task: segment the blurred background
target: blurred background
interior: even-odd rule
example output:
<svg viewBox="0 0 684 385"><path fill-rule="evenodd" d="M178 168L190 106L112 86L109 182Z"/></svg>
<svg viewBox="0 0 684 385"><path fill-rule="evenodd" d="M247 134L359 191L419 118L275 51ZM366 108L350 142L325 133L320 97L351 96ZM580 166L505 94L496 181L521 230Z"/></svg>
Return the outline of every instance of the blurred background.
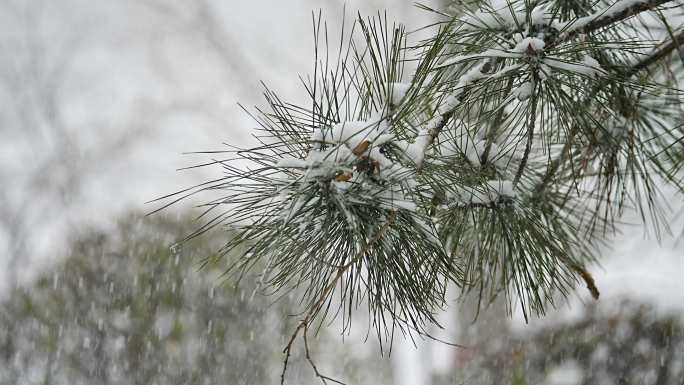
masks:
<svg viewBox="0 0 684 385"><path fill-rule="evenodd" d="M347 16L384 12L412 30L432 22L433 15L415 8L412 2L396 0L257 0L253 1L187 0L0 0L0 384L278 384L283 358L281 352L297 318L288 316L290 298L273 304L273 299L252 295L251 281L237 289L220 279L221 263L199 270L199 261L213 252L226 234L211 234L179 249L169 247L194 227L190 201L150 218L140 215L154 208L145 202L215 176L218 169L202 168L179 172L180 168L207 161L207 157L184 152L225 149L223 144L248 145L253 122L236 103L249 107L261 104L261 80L288 101L306 100L297 75L310 72L313 54L312 13L321 9L335 37L346 6ZM684 341L681 317L684 306L684 247L675 237L657 241L638 225L627 224L605 252L604 264L591 270L602 294L598 304L581 287L565 307L527 325L518 314L509 319L500 304L495 304L474 323L473 303L457 302L439 317L446 329L434 331L435 336L469 346L460 350L440 343L397 338L390 355L381 356L379 347L361 326L344 337L334 325L320 332L313 348L323 372L353 384L435 385L440 384L684 384ZM289 384L319 383L298 351L288 372ZM440 0L422 2L435 7L445 6ZM675 236L684 227L673 222Z"/></svg>

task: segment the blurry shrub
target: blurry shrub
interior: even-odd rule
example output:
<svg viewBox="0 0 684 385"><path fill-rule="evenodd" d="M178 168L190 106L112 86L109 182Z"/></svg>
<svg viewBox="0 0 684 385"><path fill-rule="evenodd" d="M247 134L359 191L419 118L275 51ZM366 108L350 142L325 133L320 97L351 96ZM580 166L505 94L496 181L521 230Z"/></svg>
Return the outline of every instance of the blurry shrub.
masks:
<svg viewBox="0 0 684 385"><path fill-rule="evenodd" d="M264 348L262 344L277 346L282 337L269 315L280 310L275 307L268 308L267 301L273 300L258 295L251 301L251 293L222 286L220 277L223 267L215 261L200 271L200 262L215 250L210 236L175 249L169 246L192 229L178 221L159 218L146 219L132 217L123 221L113 233L92 232L73 242L71 255L63 263L45 274L32 285L14 290L0 308L0 383L9 385L30 384L146 384L258 384L271 382L270 368L281 361L278 349Z"/></svg>
<svg viewBox="0 0 684 385"><path fill-rule="evenodd" d="M225 240L226 232L208 233L177 248L171 246L191 232L197 224L186 218L172 219L156 216L149 218L130 216L119 223L116 229L108 232L90 231L72 242L70 255L62 262L46 272L30 285L14 289L0 305L0 385L40 384L45 385L177 385L255 385L279 383L283 357L282 348L297 317L289 317L289 325L282 321L297 304L296 297L275 298L255 293L254 277L247 277L237 290L222 275L230 257L220 258L215 253ZM362 337L350 344L332 344L332 328L315 338L312 331L311 344L321 358L320 367L337 374L342 373L356 383L392 383L388 363L379 361L371 346L361 346ZM290 383L319 383L311 374L302 351L295 351L287 374Z"/></svg>
<svg viewBox="0 0 684 385"><path fill-rule="evenodd" d="M454 383L510 385L536 384L555 385L684 385L684 338L682 320L675 316L659 315L649 306L626 302L618 308L610 311L599 306L590 306L582 319L575 322L545 328L536 332L532 335L516 336L507 341L491 341L483 344L475 351L468 354L470 360L457 370L459 378Z"/></svg>

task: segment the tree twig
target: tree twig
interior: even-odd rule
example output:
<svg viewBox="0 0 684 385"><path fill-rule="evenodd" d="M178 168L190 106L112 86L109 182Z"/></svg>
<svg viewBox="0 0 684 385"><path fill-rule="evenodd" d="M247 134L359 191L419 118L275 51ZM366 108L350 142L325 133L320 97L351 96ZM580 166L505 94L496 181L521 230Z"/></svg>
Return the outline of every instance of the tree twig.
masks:
<svg viewBox="0 0 684 385"><path fill-rule="evenodd" d="M574 126L569 132L562 150L559 156L551 162L544 176L534 192L538 195L541 194L549 183L562 164L566 160L573 145L576 137L579 133L579 126ZM684 44L684 30L677 35L673 39L670 43L664 45L661 43L661 48L655 51L650 55L629 69L625 74L628 77L632 76L640 71L645 69L654 64L668 55L675 49ZM592 97L586 99L588 102L604 84L599 84L592 93Z"/></svg>
<svg viewBox="0 0 684 385"><path fill-rule="evenodd" d="M626 77L630 77L652 65L671 54L676 49L677 49L684 44L684 29L670 39L664 41L649 55L630 68L626 73Z"/></svg>
<svg viewBox="0 0 684 385"><path fill-rule="evenodd" d="M645 11L651 10L659 6L675 0L647 0L630 6L618 12L610 12L610 7L604 10L602 15L595 15L586 16L586 18L594 17L593 20L578 28L571 29L565 33L561 33L560 38L552 38L546 42L546 47L552 47L582 34L587 34L629 18ZM569 24L570 28L573 25Z"/></svg>
<svg viewBox="0 0 684 385"><path fill-rule="evenodd" d="M327 381L331 381L337 383L341 385L347 385L340 381L323 374L319 372L317 367L310 354L310 350L307 337L308 329L308 324L304 328L303 337L305 349L305 355L307 360L314 371L316 376L321 379L324 385L327 385Z"/></svg>
<svg viewBox="0 0 684 385"><path fill-rule="evenodd" d="M608 12L604 16L600 16L589 22L584 26L553 37L550 36L549 41L546 41L546 47L551 48L557 45L570 40L581 34L586 34L610 25L624 20L630 17L664 4L674 0L651 0L643 3L638 3L619 12L613 13ZM428 133L429 139L426 146L432 145L438 135L455 113L458 106L457 106L441 115L439 123ZM481 72L489 72L493 66L490 61Z"/></svg>
<svg viewBox="0 0 684 385"><path fill-rule="evenodd" d="M521 161L512 183L513 188L515 189L527 165L528 160L532 147L534 138L536 121L538 96L534 89L537 85L537 76L535 72L533 87L533 94L531 102L532 104L527 126L527 141L522 160Z"/></svg>
<svg viewBox="0 0 684 385"><path fill-rule="evenodd" d="M583 267L579 265L573 264L571 267L584 281L587 286L587 288L595 300L598 300L600 296L600 292L597 287L594 279L592 275Z"/></svg>
<svg viewBox="0 0 684 385"><path fill-rule="evenodd" d="M317 376L326 384L328 380L344 385L344 383L321 374L313 361L310 357L307 338L307 332L311 323L319 312L326 300L346 271L365 255L375 243L377 243L384 235L389 227L394 223L397 214L396 211L391 211L388 219L379 230L377 234L346 264L338 267L336 274L321 293L317 300L308 310L304 319L300 322L290 338L283 352L285 356L281 378L281 385L285 385L285 376L292 348L299 333L303 331L303 336L306 358Z"/></svg>

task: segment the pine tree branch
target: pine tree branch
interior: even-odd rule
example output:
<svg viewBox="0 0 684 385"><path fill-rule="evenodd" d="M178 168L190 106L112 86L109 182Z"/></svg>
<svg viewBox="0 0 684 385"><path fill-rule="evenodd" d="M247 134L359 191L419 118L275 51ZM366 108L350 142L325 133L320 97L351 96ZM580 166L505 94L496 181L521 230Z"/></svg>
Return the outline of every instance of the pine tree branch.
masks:
<svg viewBox="0 0 684 385"><path fill-rule="evenodd" d="M528 121L527 141L523 156L513 181L513 189L517 186L527 165L528 159L531 151L534 138L537 111L538 95L533 88L531 102L532 106ZM538 82L538 76L535 72L533 86L535 89Z"/></svg>
<svg viewBox="0 0 684 385"><path fill-rule="evenodd" d="M675 0L651 0L635 4L618 12L609 12L610 8L592 16L585 17L592 19L579 28L571 28L566 32L556 36L551 35L545 43L547 49L572 39L581 34L586 34L619 22L645 11L651 10L661 5L674 1ZM428 139L426 143L426 148L432 145L440 133L455 113L458 107L456 106L440 115L438 123L428 131ZM489 72L494 66L491 58L485 65L482 70L483 74ZM459 98L461 101L466 93L464 91ZM422 165L420 163L417 168L420 169ZM569 24L570 28L573 25ZM673 46L670 50L674 49ZM575 20L581 20L585 18Z"/></svg>
<svg viewBox="0 0 684 385"><path fill-rule="evenodd" d="M441 114L438 118L437 124L428 131L428 140L425 146L425 150L431 146L444 128L454 115L458 107L456 106ZM492 63L496 60L489 59L482 67L481 72L485 74L490 72L494 66ZM459 101L462 101L467 94L467 88L469 88L473 85L478 83L480 80L487 79L484 77L476 80L464 90L458 98ZM422 163L417 165L417 169L420 170L422 166Z"/></svg>
<svg viewBox="0 0 684 385"><path fill-rule="evenodd" d="M562 150L559 156L551 162L543 178L535 190L536 195L542 194L562 165L567 159L574 143L576 137L579 133L580 127L576 125L569 132ZM650 55L630 68L625 74L627 78L634 75L640 71L645 69L669 55L675 49L684 44L684 30L678 34L668 43L664 45L661 42L660 48L656 50ZM587 104L594 96L603 85L601 84L595 88L590 97L585 100Z"/></svg>
<svg viewBox="0 0 684 385"><path fill-rule="evenodd" d="M684 44L684 29L670 39L664 41L649 55L630 68L626 73L626 77L630 77L663 59L671 54L676 49L677 49Z"/></svg>
<svg viewBox="0 0 684 385"><path fill-rule="evenodd" d="M509 198L503 198L499 197L490 201L484 202L472 202L451 206L449 207L461 210L482 209L489 209L493 210L502 208L503 207L510 207L513 202L513 200Z"/></svg>
<svg viewBox="0 0 684 385"><path fill-rule="evenodd" d="M610 183L620 171L623 142L604 140L617 121L632 118L630 107L638 104L629 92L645 90L649 82L631 82L624 72L636 73L672 53L682 42L684 34L670 31L671 42L665 40L633 67L614 67L611 60L597 55L605 38L624 43L628 54L641 47L639 42L628 42L630 29L609 26L673 0L611 1L612 5L588 16L548 26L547 44L534 37L537 24L518 26L536 44L518 44L508 32L493 37L490 27L478 30L440 29L434 40L429 40L410 85L401 82L404 30L397 32L395 41L376 37L376 29L362 26L366 44L349 42L351 54L340 54L337 70L329 71L327 58L315 66L314 79L304 84L314 103L310 110L282 102L271 92L266 96L274 113L260 116L264 136L257 137L261 145L235 155L259 166L244 172L219 160L230 175L205 187L229 191L229 198L212 202L212 206L237 203L239 219L263 215L240 239L260 239L235 265L244 272L262 258L268 262L269 284L278 290L310 282L302 300L305 307L283 352L285 357L280 381L283 385L292 349L302 339L308 363L322 383L335 380L321 373L310 354L308 330L321 326L335 309L351 315L356 288L378 293L367 298L379 335L386 326L385 315L423 334L422 325L434 321L432 310L445 303L441 278L468 286L474 281L493 286L488 295L498 295L500 284L506 295L517 294L525 315L529 308L542 314L554 291L565 293L580 277L596 299L600 293L584 265L595 260L593 231L583 232L585 212L574 212L574 204L585 197L569 197L571 182L588 180L587 168L572 165L584 152L616 162L603 169ZM472 158L457 140L470 136L474 129L478 135L474 148L479 160L460 165L459 160ZM463 265L446 254L444 240L460 239L459 252L470 258ZM554 144L548 161L535 162L537 140ZM423 169L426 152L431 149L444 156L445 162ZM430 219L423 215L423 191L435 188ZM385 261L400 250L403 257L410 253L405 266ZM533 188L518 200L512 191L529 182ZM374 137L343 139L345 128ZM614 189L595 199L612 206ZM455 192L459 199L442 206L448 192ZM358 276L367 269L373 274L368 283ZM408 182L392 179L399 174L411 174ZM474 188L469 197L461 194L461 187ZM452 54L465 60L441 61ZM415 141L405 138L407 132L417 132ZM225 246L228 251L241 244L238 240ZM415 236L419 224L427 237ZM526 142L522 160L516 152ZM463 119L464 127L456 127L455 119ZM406 210L398 218L394 206ZM602 36L581 36L598 30ZM476 269L494 263L494 270ZM472 185L491 187L487 193ZM464 63L442 71L448 64ZM335 295L338 291L342 300L338 306ZM401 188L400 200L392 197ZM424 273L423 266L437 266ZM393 91L402 89L399 100ZM546 66L544 82L539 77ZM389 201L391 206L374 207Z"/></svg>
<svg viewBox="0 0 684 385"><path fill-rule="evenodd" d="M389 228L394 223L397 214L396 211L391 211L389 217L379 230L377 234L346 264L338 267L336 274L321 293L317 300L308 310L304 319L300 322L290 338L283 352L286 356L284 361L280 384L285 385L285 376L292 348L296 339L300 332L303 332L303 336L306 358L318 378L326 385L328 380L344 385L342 382L321 374L313 361L310 357L307 336L307 332L309 327L319 313L327 299L347 270L367 254L376 243L381 240Z"/></svg>
<svg viewBox="0 0 684 385"><path fill-rule="evenodd" d="M568 24L569 30L561 35L557 38L549 37L546 46L551 47L555 46L563 42L570 40L579 35L583 34L587 34L629 18L642 12L651 10L661 5L674 1L675 0L648 0L631 5L617 12L610 11L618 2L595 14L578 19ZM573 25L581 25L573 29Z"/></svg>

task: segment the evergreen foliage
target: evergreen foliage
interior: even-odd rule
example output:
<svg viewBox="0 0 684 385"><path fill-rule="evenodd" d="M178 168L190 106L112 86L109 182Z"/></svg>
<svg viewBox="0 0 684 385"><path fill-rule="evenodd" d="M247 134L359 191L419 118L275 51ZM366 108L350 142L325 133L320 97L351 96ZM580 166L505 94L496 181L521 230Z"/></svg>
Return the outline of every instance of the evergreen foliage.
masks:
<svg viewBox="0 0 684 385"><path fill-rule="evenodd" d="M30 285L14 289L9 298L0 303L0 384L15 385L29 384L62 385L153 384L268 383L269 362L277 364L277 357L246 344L253 327L266 329L270 319L265 300L255 310L246 311L257 303L248 304L249 293L220 287L221 266L213 265L197 273L198 257L210 255L217 242L206 239L189 243L183 248L171 249L167 247L192 229L189 225L164 218L145 220L139 216L132 216L121 221L117 229L110 232L88 232L72 242L72 252L65 262L53 268ZM279 338L277 330L273 333L263 333L264 338ZM255 345L262 340L254 338L251 343ZM255 360L263 365L251 365Z"/></svg>
<svg viewBox="0 0 684 385"><path fill-rule="evenodd" d="M220 276L227 261L212 259L202 270L198 263L217 248L224 234L194 240L172 250L167 245L177 242L192 229L192 220L186 216L174 219L166 217L145 218L139 215L130 215L120 220L117 227L106 231L85 231L70 243L71 249L68 257L37 278L35 282L16 288L0 301L0 385L157 385L180 384L196 385L213 384L247 385L272 384L277 380L281 357L272 348L274 342L286 339L292 326L283 316L296 304L295 298L286 298L274 305L268 297L253 296L254 284L231 288ZM345 357L344 363L336 360L336 374L343 372L350 377L373 383L392 377L388 367L374 360L372 365L366 364L373 351L359 352L357 344L336 350L335 357ZM300 384L314 384L318 379L311 378L305 356L294 356L294 373L302 372ZM337 339L327 332L311 343L318 352L324 350Z"/></svg>
<svg viewBox="0 0 684 385"><path fill-rule="evenodd" d="M513 336L510 340L481 341L469 351L462 351L459 367L444 383L470 383L486 385L503 384L518 385L540 383L556 384L565 383L588 385L608 383L667 385L679 385L684 377L684 367L680 364L684 358L684 336L682 318L675 315L665 314L646 305L627 302L605 306L589 306L581 318L539 328L529 334Z"/></svg>
<svg viewBox="0 0 684 385"><path fill-rule="evenodd" d="M396 331L425 335L436 311L445 306L445 291L448 284L479 293L483 306L502 294L527 316L541 315L582 281L597 300L600 293L586 266L597 261L599 247L609 240L625 211L635 209L657 237L668 231L668 203L660 191L664 184L681 193L682 131L681 53L683 3L671 0L457 1L445 12L422 6L439 20L426 28L432 36L420 42L383 14L346 23L340 41L330 39L320 14L314 18L315 57L313 75L300 79L310 99L305 103L289 103L266 88L267 108L252 115L259 124L255 147L212 153L225 176L167 197L172 203L199 192L219 193L204 204L206 223L194 236L222 223L239 228L239 235L225 244L223 254L244 246L242 257L233 261L229 272L241 277L260 264L259 281L266 292L286 293L297 288L302 295L302 319L285 350L288 358L296 336L303 335L305 347L308 328L341 314L346 329L354 308L366 302L372 311L369 322L381 340L391 341ZM324 382L331 379L315 371Z"/></svg>

